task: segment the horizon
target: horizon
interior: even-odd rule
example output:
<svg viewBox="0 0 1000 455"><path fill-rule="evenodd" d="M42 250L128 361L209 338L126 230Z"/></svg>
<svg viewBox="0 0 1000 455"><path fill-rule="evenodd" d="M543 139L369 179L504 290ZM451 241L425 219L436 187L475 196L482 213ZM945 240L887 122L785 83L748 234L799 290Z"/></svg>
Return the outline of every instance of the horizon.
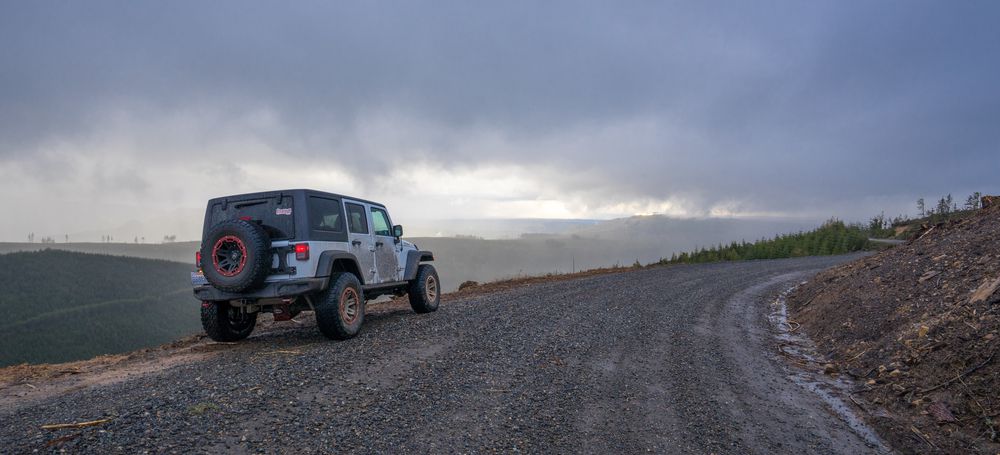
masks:
<svg viewBox="0 0 1000 455"><path fill-rule="evenodd" d="M717 221L772 223L777 227L773 235L793 233L809 227L818 227L824 222L831 219L863 224L868 220L845 220L835 216L820 218L787 216L783 217L749 216L692 216L688 217L651 213L604 219L544 218L484 218L421 220L409 225L404 224L405 238L450 238L475 237L487 240L512 240L521 238L526 235L569 235L574 233L573 229L595 226L610 222L647 218L660 218L665 220L686 222ZM21 244L44 244L48 243L63 244L99 244L104 243L157 245L200 241L201 217L192 219L190 231L197 232L187 236L170 233L151 232L149 236L140 228L134 227L144 225L137 220L131 220L115 228L58 234L49 233L39 230L30 230L23 239L0 239L0 243ZM413 230L408 226L417 226Z"/></svg>

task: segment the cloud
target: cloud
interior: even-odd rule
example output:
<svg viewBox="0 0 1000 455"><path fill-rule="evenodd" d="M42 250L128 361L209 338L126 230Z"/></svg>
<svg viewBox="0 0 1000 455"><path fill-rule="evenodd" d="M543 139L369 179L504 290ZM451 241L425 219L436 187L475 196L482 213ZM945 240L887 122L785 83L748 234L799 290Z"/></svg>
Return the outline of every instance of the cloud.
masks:
<svg viewBox="0 0 1000 455"><path fill-rule="evenodd" d="M165 209L199 207L208 196L247 190L310 185L383 199L407 209L430 199L441 209L412 210L414 216L462 211L470 217L511 216L609 217L649 211L688 216L766 215L858 218L882 210L905 212L917 197L976 191L1000 191L995 175L1000 113L1000 62L993 57L1000 33L993 23L999 8L991 2L882 4L838 2L698 2L691 4L576 2L315 3L177 2L154 4L109 2L65 3L35 2L0 6L0 160L1 190L21 195L25 205L81 198L81 204L128 204L119 217L133 216L153 199Z"/></svg>

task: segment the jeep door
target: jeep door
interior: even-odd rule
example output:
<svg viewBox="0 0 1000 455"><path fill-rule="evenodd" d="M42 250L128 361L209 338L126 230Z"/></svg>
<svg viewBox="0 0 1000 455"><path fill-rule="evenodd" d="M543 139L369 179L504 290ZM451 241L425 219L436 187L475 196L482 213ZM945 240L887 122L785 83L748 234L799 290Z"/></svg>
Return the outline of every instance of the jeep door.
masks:
<svg viewBox="0 0 1000 455"><path fill-rule="evenodd" d="M400 245L397 245L395 237L392 236L392 225L385 209L377 206L371 206L371 215L373 231L375 242L375 262L378 273L378 282L381 283L400 281L398 257Z"/></svg>
<svg viewBox="0 0 1000 455"><path fill-rule="evenodd" d="M373 237L369 228L368 211L363 204L345 201L348 229L348 240L351 246L351 252L357 257L364 284L370 284L375 282L375 247Z"/></svg>

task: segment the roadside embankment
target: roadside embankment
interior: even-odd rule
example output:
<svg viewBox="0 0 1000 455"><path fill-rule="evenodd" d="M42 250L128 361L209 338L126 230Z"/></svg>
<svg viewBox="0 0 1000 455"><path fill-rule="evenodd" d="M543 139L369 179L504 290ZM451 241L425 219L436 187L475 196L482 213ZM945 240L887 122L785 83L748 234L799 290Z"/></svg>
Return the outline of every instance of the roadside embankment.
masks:
<svg viewBox="0 0 1000 455"><path fill-rule="evenodd" d="M792 319L800 324L833 363L828 372L852 376L859 382L858 401L892 445L916 452L973 453L1000 453L1000 294L1000 197L983 197L983 210L968 218L926 227L909 242L865 258L825 271L796 289L787 299Z"/></svg>

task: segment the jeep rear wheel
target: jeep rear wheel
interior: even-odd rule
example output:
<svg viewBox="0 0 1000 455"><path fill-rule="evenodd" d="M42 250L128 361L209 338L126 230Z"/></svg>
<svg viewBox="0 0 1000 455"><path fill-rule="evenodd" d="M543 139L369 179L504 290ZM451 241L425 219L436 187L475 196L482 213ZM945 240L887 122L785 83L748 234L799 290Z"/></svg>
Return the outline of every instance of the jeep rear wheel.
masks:
<svg viewBox="0 0 1000 455"><path fill-rule="evenodd" d="M227 302L211 302L207 301L202 303L201 314L201 322L206 333L212 340L222 342L231 342L244 339L250 335L255 327L257 316L256 312L250 313L244 312L240 308L234 307Z"/></svg>
<svg viewBox="0 0 1000 455"><path fill-rule="evenodd" d="M245 220L225 220L212 227L204 241L201 252L203 273L208 282L220 290L230 292L241 292L257 288L263 283L269 273L272 260L270 248L270 240L265 230L258 224Z"/></svg>
<svg viewBox="0 0 1000 455"><path fill-rule="evenodd" d="M318 328L324 336L337 340L344 340L354 337L360 330L364 319L365 307L365 300L361 288L360 282L354 274L348 273L335 273L330 278L330 285L327 290L318 294L315 304L315 311Z"/></svg>
<svg viewBox="0 0 1000 455"><path fill-rule="evenodd" d="M410 283L408 291L410 304L414 311L418 313L429 313L437 310L440 300L440 285L438 276L434 267L429 264L421 264L418 268L416 276Z"/></svg>

